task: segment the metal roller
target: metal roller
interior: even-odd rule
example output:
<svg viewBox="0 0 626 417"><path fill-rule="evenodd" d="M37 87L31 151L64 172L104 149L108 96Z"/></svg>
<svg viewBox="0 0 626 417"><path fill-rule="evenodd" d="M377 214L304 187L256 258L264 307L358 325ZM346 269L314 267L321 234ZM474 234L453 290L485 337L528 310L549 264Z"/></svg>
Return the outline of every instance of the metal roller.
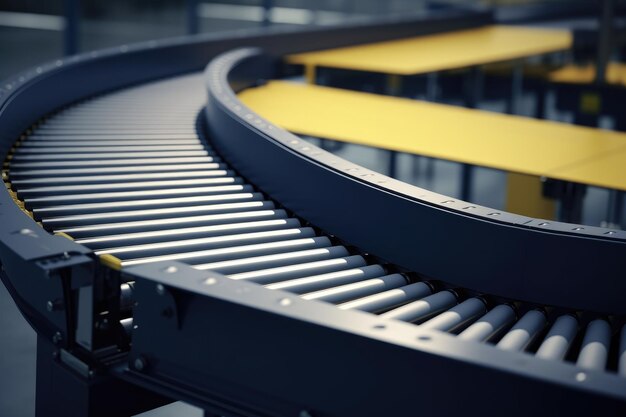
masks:
<svg viewBox="0 0 626 417"><path fill-rule="evenodd" d="M211 215L172 217L160 219L141 221L128 221L124 222L110 223L56 229L53 231L64 233L77 239L103 236L107 236L111 234L118 234L122 232L137 233L166 230L190 227L232 224L242 222L248 222L261 221L269 219L283 219L287 217L285 210L261 210L259 211L246 211Z"/></svg>
<svg viewBox="0 0 626 417"><path fill-rule="evenodd" d="M330 247L322 247L315 249L288 251L279 251L276 253L265 255L245 257L199 264L195 264L194 268L202 270L209 270L219 272L226 275L236 274L245 272L278 267L286 265L291 265L317 261L342 257L349 254L345 247L341 246L332 246Z"/></svg>
<svg viewBox="0 0 626 417"><path fill-rule="evenodd" d="M508 331L496 345L499 348L504 350L519 351L525 350L539 335L546 325L546 319L545 314L537 310L530 310Z"/></svg>
<svg viewBox="0 0 626 417"><path fill-rule="evenodd" d="M361 298L338 305L338 308L344 310L353 309L377 313L388 310L397 306L413 300L422 298L432 293L432 288L426 283L420 282L418 283L410 284L400 288L393 289Z"/></svg>
<svg viewBox="0 0 626 417"><path fill-rule="evenodd" d="M108 131L97 133L91 131L84 134L76 133L76 131L63 132L62 130L44 132L38 131L29 136L27 141L56 142L62 142L72 140L79 142L82 148L83 143L97 140L104 141L112 141L121 142L119 146L138 146L147 141L159 140L166 141L170 144L174 142L178 144L178 141L192 140L200 144L200 139L195 131L191 130L187 133L175 131L171 132L150 132L142 129L140 133L116 133ZM138 143L130 143L136 141Z"/></svg>
<svg viewBox="0 0 626 417"><path fill-rule="evenodd" d="M263 195L259 193L230 193L228 194L206 195L194 196L136 200L105 202L72 204L57 206L39 207L32 210L35 217L40 218L44 218L60 216L68 216L74 213L100 213L104 212L109 213L117 211L123 211L131 209L148 209L156 207L161 208L190 206L210 204L222 204L239 201L262 201Z"/></svg>
<svg viewBox="0 0 626 417"><path fill-rule="evenodd" d="M198 206L177 207L160 209L138 210L134 210L115 212L74 215L42 219L41 221L45 228L49 227L55 229L65 227L72 227L105 223L111 222L122 219L135 220L150 220L168 218L174 215L194 215L207 214L230 213L238 211L273 209L275 205L271 202L265 201L250 201L237 203L217 204Z"/></svg>
<svg viewBox="0 0 626 417"><path fill-rule="evenodd" d="M66 147L71 147L82 148L86 147L95 148L99 147L108 148L114 146L170 146L173 140L179 145L202 145L202 143L198 138L180 139L168 139L169 136L164 136L160 138L144 139L139 138L135 139L131 137L124 139L124 137L115 135L110 137L103 135L98 136L100 137L89 139L79 136L72 136L73 140L69 140L65 137L55 137L53 140L49 138L41 138L33 139L32 137L20 144L20 148L29 149L39 148Z"/></svg>
<svg viewBox="0 0 626 417"><path fill-rule="evenodd" d="M387 291L391 289L398 288L406 285L408 281L405 277L399 274L393 274L376 278L330 288L312 292L302 295L302 299L324 301L337 304Z"/></svg>
<svg viewBox="0 0 626 417"><path fill-rule="evenodd" d="M267 243L238 246L215 249L205 250L139 258L128 259L121 262L121 266L128 266L142 264L159 261L168 261L175 260L199 264L203 264L239 258L251 257L293 251L331 246L330 240L325 237L315 237L313 238L297 239Z"/></svg>
<svg viewBox="0 0 626 417"><path fill-rule="evenodd" d="M385 269L379 265L371 265L362 267L333 272L294 279L289 280L273 284L266 285L267 288L272 289L283 290L299 294L305 293L365 280L372 278L381 276L385 274Z"/></svg>
<svg viewBox="0 0 626 417"><path fill-rule="evenodd" d="M466 300L454 307L440 314L421 324L425 328L438 330L446 332L454 332L465 327L479 317L487 312L486 306L483 300L478 298L471 298Z"/></svg>
<svg viewBox="0 0 626 417"><path fill-rule="evenodd" d="M441 291L424 298L394 309L382 314L381 317L410 322L419 322L424 321L431 317L452 307L457 304L457 298L455 294L450 291Z"/></svg>
<svg viewBox="0 0 626 417"><path fill-rule="evenodd" d="M589 323L586 330L576 364L582 368L600 370L605 369L611 342L611 330L610 325L604 320L598 319Z"/></svg>
<svg viewBox="0 0 626 417"><path fill-rule="evenodd" d="M561 315L553 324L544 340L537 351L536 356L543 359L552 360L561 360L565 357L578 330L578 321L572 315Z"/></svg>
<svg viewBox="0 0 626 417"><path fill-rule="evenodd" d="M161 164L192 164L217 162L221 160L220 158L211 156L203 156L199 157L160 158L145 158L125 159L121 160L115 159L91 160L63 161L16 162L9 163L10 171L14 170L35 169L54 169L96 167L133 166Z"/></svg>
<svg viewBox="0 0 626 417"><path fill-rule="evenodd" d="M180 240L172 240L168 239L160 242L125 246L111 247L94 251L96 255L110 254L125 259L142 257L157 256L185 251L190 251L214 249L235 246L253 245L262 243L280 241L291 239L298 239L315 236L315 231L311 228L293 228L291 229L273 230L261 232L234 234Z"/></svg>
<svg viewBox="0 0 626 417"><path fill-rule="evenodd" d="M196 150L176 150L164 151L140 152L136 151L134 152L112 151L110 149L106 152L88 153L79 153L69 154L65 153L53 154L13 154L11 160L19 162L30 161L61 161L84 160L125 159L148 158L179 157L190 157L213 156L214 152L206 149Z"/></svg>
<svg viewBox="0 0 626 417"><path fill-rule="evenodd" d="M516 314L514 310L510 305L502 304L495 307L482 317L459 334L459 338L465 340L482 341L487 341L495 337L514 322L516 318Z"/></svg>
<svg viewBox="0 0 626 417"><path fill-rule="evenodd" d="M262 284L278 282L302 277L312 274L326 273L344 269L353 268L366 265L366 260L361 256L356 255L343 258L330 259L326 260L271 268L262 270L258 270L230 275L229 278L236 280L246 280Z"/></svg>
<svg viewBox="0 0 626 417"><path fill-rule="evenodd" d="M195 144L193 145L149 145L141 146L115 146L107 147L106 152L140 153L158 151L197 151L204 150L203 144ZM48 155L57 153L62 154L75 154L98 153L106 149L97 146L84 146L82 147L68 146L66 147L39 147L35 148L25 147L16 148L15 155L32 154L43 154Z"/></svg>
<svg viewBox="0 0 626 417"><path fill-rule="evenodd" d="M146 165L115 167L107 167L105 171L109 174L118 173L128 174L135 173L156 173L165 172L188 171L224 169L226 165L219 163L200 163L198 164L173 164L167 165L163 164L155 165ZM85 168L53 169L27 170L11 169L9 177L12 180L40 177L59 177L98 174L104 170L100 167L95 168Z"/></svg>
<svg viewBox="0 0 626 417"><path fill-rule="evenodd" d="M107 184L74 185L33 187L16 190L20 199L27 199L39 197L57 196L72 195L77 193L84 194L108 192L123 192L154 190L158 192L159 189L172 189L199 186L214 186L230 184L241 184L244 182L238 177L219 177L215 178L190 179L175 181L157 181L135 182Z"/></svg>
<svg viewBox="0 0 626 417"><path fill-rule="evenodd" d="M101 249L106 247L121 246L131 244L142 244L159 242L167 240L207 237L213 237L233 234L248 233L277 230L300 227L300 221L297 219L290 218L286 219L267 220L251 222L233 223L218 225L193 227L120 234L117 235L113 234L98 237L75 239L76 242L87 246L93 249Z"/></svg>
<svg viewBox="0 0 626 417"><path fill-rule="evenodd" d="M57 195L24 199L25 207L35 207L50 206L61 203L68 204L77 204L89 202L104 202L127 201L153 198L184 197L200 195L209 195L233 193L250 193L254 191L251 185L225 185L223 186L197 187L156 190L132 191L101 193L73 194L65 195Z"/></svg>
<svg viewBox="0 0 626 417"><path fill-rule="evenodd" d="M115 135L116 138L121 136L138 134L155 135L167 135L169 136L178 134L191 135L196 135L195 129L183 124L176 125L171 123L160 124L154 123L155 124L131 125L127 125L120 127L114 127L95 124L89 127L77 125L62 124L52 125L43 125L38 127L36 131L40 140L55 140L56 137L63 136L65 140L83 140L80 136L87 135Z"/></svg>
<svg viewBox="0 0 626 417"><path fill-rule="evenodd" d="M214 169L216 170L175 172L154 173L132 174L104 175L78 176L64 177L30 178L11 181L13 186L18 187L41 186L53 184L89 184L108 183L138 181L148 181L164 179L186 179L225 176L232 176L234 172L220 169Z"/></svg>

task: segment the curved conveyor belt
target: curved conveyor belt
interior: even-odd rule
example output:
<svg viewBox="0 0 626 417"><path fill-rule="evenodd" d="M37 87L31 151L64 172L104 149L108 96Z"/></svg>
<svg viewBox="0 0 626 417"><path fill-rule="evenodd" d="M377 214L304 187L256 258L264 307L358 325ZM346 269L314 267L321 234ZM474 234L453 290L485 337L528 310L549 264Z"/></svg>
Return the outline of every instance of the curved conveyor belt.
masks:
<svg viewBox="0 0 626 417"><path fill-rule="evenodd" d="M439 282L421 281L415 274L379 263L312 228L271 201L227 166L196 129L196 119L205 101L202 76L195 74L150 83L81 102L46 118L15 146L5 165L5 180L29 213L48 231L63 235L93 250L106 265L115 268L166 260L183 261L199 269L217 271L235 280L246 280L299 294L305 299L327 301L343 309L357 309L455 334L460 338L491 343L501 350L527 351L540 358L557 361L571 360L583 369L608 370L626 376L626 329L617 328L619 321L494 298L451 287Z"/></svg>

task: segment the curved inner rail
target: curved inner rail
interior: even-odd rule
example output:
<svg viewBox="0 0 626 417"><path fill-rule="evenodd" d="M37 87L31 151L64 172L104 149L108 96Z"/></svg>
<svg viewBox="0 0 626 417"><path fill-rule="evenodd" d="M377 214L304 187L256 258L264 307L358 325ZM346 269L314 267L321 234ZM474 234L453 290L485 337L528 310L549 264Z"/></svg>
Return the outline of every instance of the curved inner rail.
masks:
<svg viewBox="0 0 626 417"><path fill-rule="evenodd" d="M16 194L17 202L49 232L62 234L91 249L114 268L166 260L179 260L202 270L213 270L236 280L246 280L300 295L304 299L334 303L341 309L356 309L454 334L463 339L494 344L498 349L527 352L545 360L568 360L585 369L615 371L626 377L626 328L618 329L620 321L570 312L564 313L516 302L503 303L486 296L474 296L461 289L451 289L437 282L420 281L414 273L401 273L392 265L382 265L322 234L270 201L223 162L196 131L196 118L205 101L202 75L192 74L131 88L75 104L40 122L18 142L5 163L4 180ZM128 318L121 323L128 329L132 327Z"/></svg>

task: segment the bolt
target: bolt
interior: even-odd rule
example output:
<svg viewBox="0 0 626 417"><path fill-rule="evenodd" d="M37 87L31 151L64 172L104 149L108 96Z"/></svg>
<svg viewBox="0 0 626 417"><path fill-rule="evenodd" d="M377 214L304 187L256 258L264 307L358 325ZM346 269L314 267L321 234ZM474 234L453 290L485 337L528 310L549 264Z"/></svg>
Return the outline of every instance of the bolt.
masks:
<svg viewBox="0 0 626 417"><path fill-rule="evenodd" d="M161 284L157 284L156 286L156 290L157 294L163 296L165 293L165 287Z"/></svg>
<svg viewBox="0 0 626 417"><path fill-rule="evenodd" d="M58 299L54 299L56 300L51 300L47 301L46 306L47 311L51 312L61 310L63 309L63 301Z"/></svg>
<svg viewBox="0 0 626 417"><path fill-rule="evenodd" d="M53 336L52 340L53 344L58 345L62 342L63 338L61 333L60 332L56 332Z"/></svg>
<svg viewBox="0 0 626 417"><path fill-rule="evenodd" d="M142 357L139 357L134 360L133 365L136 370L141 372L141 371L145 370L148 364L147 363L146 359Z"/></svg>

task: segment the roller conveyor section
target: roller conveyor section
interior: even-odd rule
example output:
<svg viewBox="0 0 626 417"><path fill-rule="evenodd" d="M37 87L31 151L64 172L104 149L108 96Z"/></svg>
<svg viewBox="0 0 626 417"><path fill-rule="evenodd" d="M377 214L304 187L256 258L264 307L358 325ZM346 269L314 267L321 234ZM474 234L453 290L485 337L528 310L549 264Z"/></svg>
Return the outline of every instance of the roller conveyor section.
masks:
<svg viewBox="0 0 626 417"><path fill-rule="evenodd" d="M65 235L95 251L96 255L114 255L121 267L176 260L188 263L199 269L219 272L232 279L263 284L269 289L290 291L307 299L336 304L341 310L359 310L379 314L385 318L414 323L425 328L458 334L461 339L494 344L502 350L523 351L538 343L547 322L545 313L531 309L519 318L515 306L488 302L481 298L462 298L454 291L427 282L416 282L410 275L391 273L389 267L371 263L368 258L333 242L279 208L251 185L247 184L202 141L194 128L195 116L202 106L198 76L194 75L131 89L79 104L48 118L19 143L6 163L5 179L33 216L49 231ZM606 369L613 332L608 321L596 320L588 324L576 362L583 369ZM558 317L540 343L536 357L562 361L579 330L577 321L572 315ZM132 305L132 288L125 283L121 290L122 305L127 308ZM132 319L123 319L122 327L132 335ZM135 105L148 99L152 101L151 107L138 110ZM620 372L624 374L626 358L619 361ZM170 112L173 105L179 108L174 118ZM180 97L173 101L168 93Z"/></svg>
<svg viewBox="0 0 626 417"><path fill-rule="evenodd" d="M213 56L240 43L256 45L258 39L245 37L222 43L201 42L178 56L182 44L171 43L148 60L110 66L106 53L94 61L91 74L82 67L76 93L36 105L22 118L0 99L0 128L10 116L20 121L1 135L11 139L3 171L9 205L29 223L3 227L0 236L2 270L17 290L11 294L38 332L38 362L62 374L68 367L91 388L68 389L55 378L40 378L43 404L88 391L86 404L103 376L121 384L99 397L117 405L158 393L165 397L146 401L153 407L173 398L204 407L208 415L327 416L395 414L408 417L415 414L414 404L437 403L437 409L424 408L424 415L459 415L459 408L447 399L452 388L460 404L470 404L488 383L494 393L488 415L507 409L517 416L530 404L502 405L522 385L528 398L561 399L572 391L587 393L591 399L624 401L624 394L617 391L626 373L626 331L623 310L612 296L609 307L566 296L587 282L561 264L557 270L537 254L572 237L566 248L576 254L591 247L596 255L608 248L602 267L615 270L618 237L591 230L563 229L532 219L479 207L409 186L352 164L307 143L261 118L239 101L235 93L282 76L285 62L277 58L308 48L338 46L318 35L292 40L300 46L282 46L281 32L258 41L271 50L271 58L252 48ZM361 27L331 34L330 38L358 42L416 35L414 24L386 23L381 31ZM71 402L44 416L69 415L134 415L150 407L115 412L64 413ZM460 29L485 24L486 15L473 22L447 22ZM25 286L38 287L32 299L22 302ZM554 275L558 292L537 279ZM415 375L432 375L425 390ZM135 59L128 49L112 57ZM339 368L343 378L326 378ZM435 30L420 24L418 33ZM592 387L576 385L586 379ZM533 259L549 269L536 268ZM210 62L203 76L197 72Z"/></svg>

